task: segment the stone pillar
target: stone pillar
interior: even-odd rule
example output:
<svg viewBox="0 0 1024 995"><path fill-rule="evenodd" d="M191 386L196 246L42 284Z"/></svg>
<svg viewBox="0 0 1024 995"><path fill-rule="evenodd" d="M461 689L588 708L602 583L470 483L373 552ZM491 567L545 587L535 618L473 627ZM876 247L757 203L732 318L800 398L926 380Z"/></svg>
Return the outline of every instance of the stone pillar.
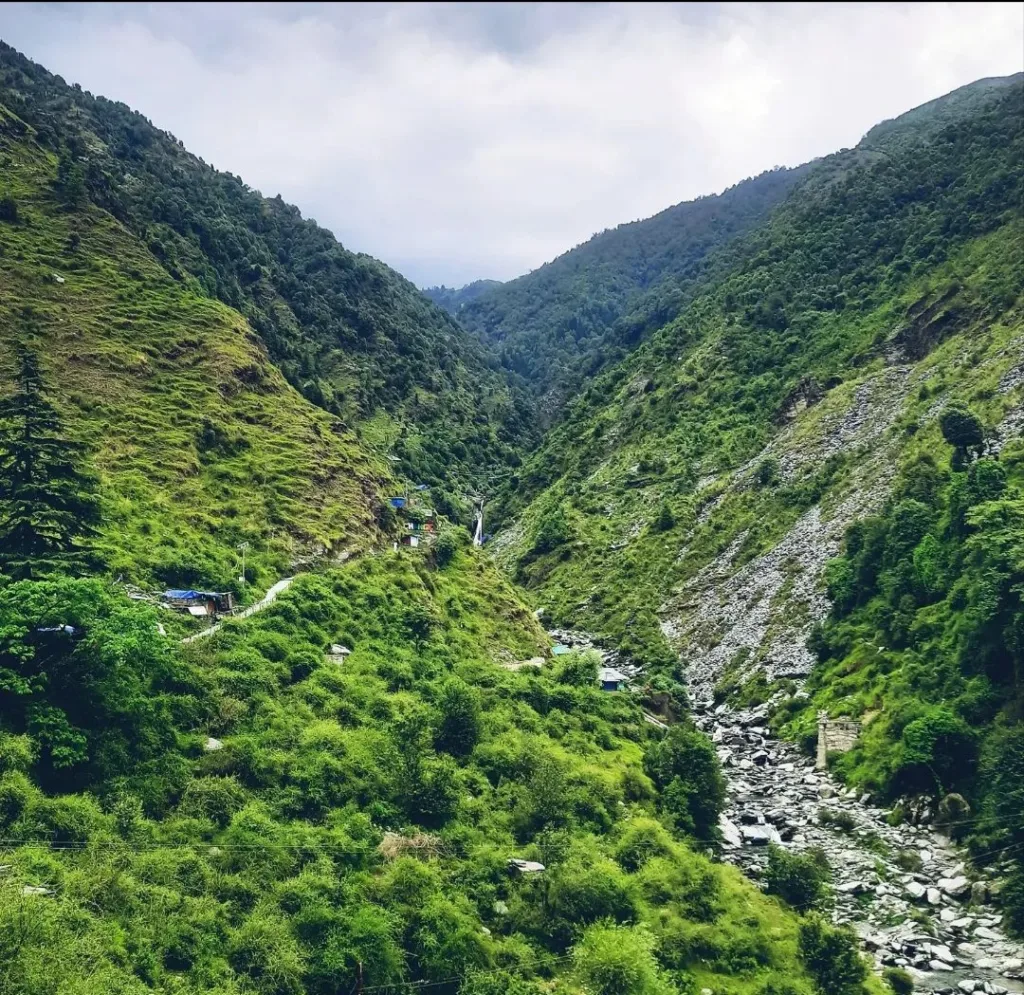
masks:
<svg viewBox="0 0 1024 995"><path fill-rule="evenodd" d="M817 713L818 723L818 728L816 762L816 769L821 770L827 769L828 742L828 711L822 710Z"/></svg>

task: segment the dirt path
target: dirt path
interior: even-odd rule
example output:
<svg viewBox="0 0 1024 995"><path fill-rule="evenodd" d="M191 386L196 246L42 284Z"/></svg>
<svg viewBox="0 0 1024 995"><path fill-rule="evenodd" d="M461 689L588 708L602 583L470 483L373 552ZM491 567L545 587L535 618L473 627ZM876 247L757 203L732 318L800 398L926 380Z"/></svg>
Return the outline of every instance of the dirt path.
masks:
<svg viewBox="0 0 1024 995"><path fill-rule="evenodd" d="M263 598L231 617L235 619L247 618L264 609L274 602L279 595L289 588L297 577L293 576L277 581L266 593ZM208 628L200 631L182 639L182 644L188 644L214 635L222 626L224 622L218 622Z"/></svg>

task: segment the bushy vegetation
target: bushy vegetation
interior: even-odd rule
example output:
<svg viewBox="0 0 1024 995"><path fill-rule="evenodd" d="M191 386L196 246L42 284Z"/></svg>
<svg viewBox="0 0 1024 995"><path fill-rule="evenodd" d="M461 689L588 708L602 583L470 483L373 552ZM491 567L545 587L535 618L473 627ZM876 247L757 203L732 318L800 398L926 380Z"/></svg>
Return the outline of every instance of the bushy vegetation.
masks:
<svg viewBox="0 0 1024 995"><path fill-rule="evenodd" d="M421 980L453 995L537 995L544 990L665 995L725 985L741 995L772 990L810 993L797 949L797 922L730 869L697 854L690 828L679 821L668 768L701 751L695 734L682 729L662 742L628 696L602 693L594 681L565 683L555 667L511 673L495 661L540 653L547 640L529 612L483 561L461 549L442 570L418 556L383 555L298 581L274 606L206 641L185 648L158 633L158 613L93 580L26 581L0 588L0 847L6 869L0 883L0 989L27 995L62 990L128 993L171 987L186 993L326 993ZM515 876L506 866L512 856L542 861L541 874ZM324 651L337 640L354 650L340 665ZM57 621L75 632L50 631Z"/></svg>
<svg viewBox="0 0 1024 995"><path fill-rule="evenodd" d="M834 613L814 638L821 665L812 678L815 701L793 725L810 725L814 707L841 707L852 712L881 710L855 750L840 759L836 768L851 782L890 797L905 794L960 795L971 805L975 851L980 859L1024 843L1024 738L1020 722L1024 700L1024 668L1019 637L1024 620L1020 589L1024 556L1024 448L1018 440L1007 445L1000 455L972 458L970 451L982 431L975 413L961 408L941 426L952 453L948 466L924 452L906 465L882 514L856 523L848 532L843 556L829 565L828 578Z"/></svg>
<svg viewBox="0 0 1024 995"><path fill-rule="evenodd" d="M856 938L851 931L832 927L821 916L813 915L807 917L800 925L799 945L800 955L814 979L821 995L860 995L864 992L867 973L865 965L858 952Z"/></svg>
<svg viewBox="0 0 1024 995"><path fill-rule="evenodd" d="M913 976L907 971L903 969L890 967L885 969L883 973L883 977L889 986L894 995L913 995L915 987Z"/></svg>
<svg viewBox="0 0 1024 995"><path fill-rule="evenodd" d="M806 912L822 908L829 902L830 892L831 871L825 853L819 849L813 849L805 853L791 852L781 847L772 845L769 851L769 858L764 877L765 890L770 894L778 896L795 910Z"/></svg>

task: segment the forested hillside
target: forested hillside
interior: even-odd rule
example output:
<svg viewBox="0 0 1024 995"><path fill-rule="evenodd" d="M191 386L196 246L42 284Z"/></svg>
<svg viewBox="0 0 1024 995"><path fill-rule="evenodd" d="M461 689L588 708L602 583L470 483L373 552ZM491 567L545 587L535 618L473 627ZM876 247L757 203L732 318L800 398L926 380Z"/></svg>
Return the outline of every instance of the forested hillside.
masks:
<svg viewBox="0 0 1024 995"><path fill-rule="evenodd" d="M769 450L784 431L795 437L852 401L860 386L892 369L931 382L916 395L962 390L974 366L995 378L1012 364L1021 284L1019 267L1022 128L1019 85L985 109L941 131L935 139L871 161L842 152L818 167L813 177L819 195L791 200L769 222L715 257L718 280L623 363L594 380L512 481L498 515L511 525L519 517L516 549L523 579L547 586L565 585L558 599L566 610L634 568L647 576L643 593L627 583L636 600L591 598L578 616L590 625L611 625L618 639L631 630L635 649L661 653L654 590L668 591L743 532L745 558L769 548L797 517L835 485L849 455L838 451L801 458ZM753 505L791 495L792 508L767 515ZM993 422L1016 399L992 391ZM641 564L669 555L669 576ZM970 341L969 361L944 371ZM751 477L761 453L775 461Z"/></svg>
<svg viewBox="0 0 1024 995"><path fill-rule="evenodd" d="M1013 844L1014 825L1021 825L1019 734L1022 699L1019 648L1021 562L1015 437L1020 435L1024 352L1024 118L1020 78L950 112L940 106L908 117L909 134L888 126L884 154L842 153L823 162L807 180L814 196L791 198L767 224L733 243L715 260L715 279L698 298L623 363L596 379L513 481L505 501L506 532L497 539L498 555L560 623L596 631L652 670L683 677L698 700L766 701L776 680L812 675L813 701L793 704L792 734L814 738L816 705L871 721L862 743L839 767L854 783L890 798L908 790L959 791L986 813L989 850ZM829 570L827 591L824 566L845 547L845 559ZM813 627L831 611L835 618L820 632Z"/></svg>
<svg viewBox="0 0 1024 995"><path fill-rule="evenodd" d="M467 298L461 290L457 309L448 309L498 355L504 368L524 379L532 391L542 399L545 419L553 418L584 381L635 347L645 334L673 318L692 291L708 253L762 222L806 171L802 169L777 169L743 182L720 194L678 204L648 219L629 223L599 234L529 274Z"/></svg>
<svg viewBox="0 0 1024 995"><path fill-rule="evenodd" d="M271 360L304 396L355 429L369 421L368 441L403 458L405 474L455 489L483 477L531 438L529 416L519 391L490 366L486 352L443 311L429 303L413 285L377 260L345 250L331 234L278 197L265 198L237 177L219 171L187 152L176 139L125 106L70 86L0 42L0 102L31 128L34 140L59 158L63 178L71 178L78 195L107 210L139 239L165 273L186 291L219 300L243 315L264 344Z"/></svg>
<svg viewBox="0 0 1024 995"><path fill-rule="evenodd" d="M451 314L457 316L465 305L491 290L502 285L500 281L481 279L459 288L450 288L443 285L426 288L423 292L428 298Z"/></svg>

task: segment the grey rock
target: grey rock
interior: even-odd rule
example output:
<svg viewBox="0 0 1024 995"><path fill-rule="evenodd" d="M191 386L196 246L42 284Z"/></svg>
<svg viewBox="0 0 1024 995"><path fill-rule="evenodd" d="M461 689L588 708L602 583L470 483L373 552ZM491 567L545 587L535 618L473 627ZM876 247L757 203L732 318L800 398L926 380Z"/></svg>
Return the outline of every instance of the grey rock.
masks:
<svg viewBox="0 0 1024 995"><path fill-rule="evenodd" d="M719 815L719 829L723 840L726 844L737 848L742 845L743 839L739 830L733 822L724 815Z"/></svg>
<svg viewBox="0 0 1024 995"><path fill-rule="evenodd" d="M947 894L956 898L962 898L967 896L971 891L971 883L967 878L961 875L953 878L943 878L938 881L938 887Z"/></svg>
<svg viewBox="0 0 1024 995"><path fill-rule="evenodd" d="M745 841L756 846L766 846L770 843L781 844L782 840L778 833L773 827L766 825L745 825L742 829L742 834Z"/></svg>
<svg viewBox="0 0 1024 995"><path fill-rule="evenodd" d="M905 889L906 893L914 900L919 901L925 897L927 890L924 885L912 879L906 884Z"/></svg>

